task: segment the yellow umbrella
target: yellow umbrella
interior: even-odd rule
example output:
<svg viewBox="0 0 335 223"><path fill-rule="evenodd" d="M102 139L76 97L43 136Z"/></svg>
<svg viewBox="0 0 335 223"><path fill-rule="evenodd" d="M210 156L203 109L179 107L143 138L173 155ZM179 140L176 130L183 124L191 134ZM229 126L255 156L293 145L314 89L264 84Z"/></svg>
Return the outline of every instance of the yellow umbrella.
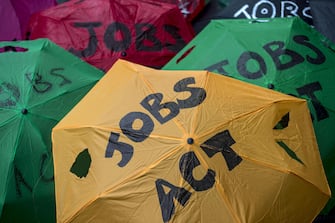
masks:
<svg viewBox="0 0 335 223"><path fill-rule="evenodd" d="M320 158L309 111L305 100L256 86L228 77L204 71L176 71L156 70L119 59L114 65L86 96L55 126L52 133L55 174L57 222L129 222L133 223L162 222L227 222L231 223L274 222L311 222L325 205L330 196L330 192Z"/></svg>

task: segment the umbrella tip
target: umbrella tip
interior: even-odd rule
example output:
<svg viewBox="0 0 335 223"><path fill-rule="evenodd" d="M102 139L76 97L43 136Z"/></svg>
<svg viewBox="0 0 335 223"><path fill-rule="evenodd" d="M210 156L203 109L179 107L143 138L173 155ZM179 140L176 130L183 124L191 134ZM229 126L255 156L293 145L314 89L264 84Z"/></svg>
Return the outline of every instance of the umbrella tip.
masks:
<svg viewBox="0 0 335 223"><path fill-rule="evenodd" d="M274 89L275 86L273 85L275 84L269 83L268 86L269 89Z"/></svg>
<svg viewBox="0 0 335 223"><path fill-rule="evenodd" d="M194 139L192 138L188 138L187 141L187 143L191 145L192 144L194 143Z"/></svg>
<svg viewBox="0 0 335 223"><path fill-rule="evenodd" d="M25 108L21 110L21 113L25 115L28 113L28 110Z"/></svg>

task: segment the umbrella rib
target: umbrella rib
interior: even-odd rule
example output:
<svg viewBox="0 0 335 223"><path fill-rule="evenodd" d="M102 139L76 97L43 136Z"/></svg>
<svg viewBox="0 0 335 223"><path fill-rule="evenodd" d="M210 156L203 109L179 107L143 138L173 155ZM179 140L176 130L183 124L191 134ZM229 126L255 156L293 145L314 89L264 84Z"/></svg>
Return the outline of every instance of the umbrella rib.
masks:
<svg viewBox="0 0 335 223"><path fill-rule="evenodd" d="M243 116L252 114L253 113L258 112L258 111L263 109L267 106L264 106L264 107L257 109L253 111L242 114L238 117L237 116L234 120L230 120L220 125L215 129L211 131L209 131L200 136L201 137L203 137L207 135L211 135L213 131L214 132L217 132L218 129L221 129L221 126L223 126L227 124L228 123L243 117ZM251 161L253 160L249 158L240 154L238 155L242 157ZM314 185L316 187L321 191L323 191L314 184L312 182L308 182ZM283 171L285 170L281 171L284 172L288 173L291 171ZM268 106L272 105L270 104L266 105ZM255 160L253 161L257 162L259 161ZM294 174L293 171L292 173ZM260 163L262 163L261 161ZM271 166L270 164L269 166ZM323 193L325 192L321 192Z"/></svg>
<svg viewBox="0 0 335 223"><path fill-rule="evenodd" d="M36 117L37 117L49 120L56 121L54 122L58 122L61 121L52 117L48 117L37 113L31 113L30 111L30 114L35 116Z"/></svg>
<svg viewBox="0 0 335 223"><path fill-rule="evenodd" d="M136 172L132 175L124 179L117 184L114 185L116 186L109 188L111 189L106 190L104 194L107 194L112 191L119 186L138 176L143 176L141 175L137 175L140 173L144 174L148 172L153 168L151 167L157 166L160 162L162 160L169 157L177 152L182 148L183 148L183 145L181 145L179 146L165 154L159 159L157 159L154 163L149 166L144 167Z"/></svg>
<svg viewBox="0 0 335 223"><path fill-rule="evenodd" d="M165 158L169 157L179 151L183 146L183 145L177 147L169 152L164 154L161 158L162 159L157 160L152 164L149 166L144 167L140 169L128 177L121 180L108 189L103 193L98 196L89 202L82 208L76 212L70 220L75 218L83 209L89 207L94 201L118 188L125 183L145 174L153 167L158 165L160 161L164 159ZM293 174L301 178L300 176L299 176L294 173L293 172L282 169L277 169L276 167L265 162L258 161L242 155L239 155L245 159L263 166L266 166L278 171L285 173ZM233 209L229 203L228 199L223 195L221 195L229 207L231 213L234 215L236 222L241 222L238 218L236 214ZM207 163L202 159L201 158L203 156L196 156L200 159L201 159L201 163L208 167ZM264 109L264 107L263 107L247 113L247 114L250 114L256 112L261 109ZM97 128L103 129L110 130L110 128L102 128L98 126L94 126ZM162 136L155 135L150 135L149 137L160 137ZM219 191L224 191L224 190L220 184L217 185L222 189ZM246 113L243 113L245 114L239 116L235 120L245 115ZM317 188L321 191L320 189L310 182L308 182ZM120 129L116 128L116 130L121 131ZM196 153L200 151L194 150ZM209 132L208 131L207 133L203 135L209 134ZM266 106L270 106L270 103L269 105ZM305 179L302 178L304 181ZM220 125L221 126L225 124Z"/></svg>
<svg viewBox="0 0 335 223"><path fill-rule="evenodd" d="M195 112L194 111L194 116L195 118L193 120L192 126L196 126L196 124L198 121L199 116L198 114L200 110L200 106L197 106ZM209 71L205 71L206 73L206 77L202 87L204 88L202 89L207 89L206 87L208 84L210 72ZM190 135L194 135L194 132L192 132L193 129L193 131L196 129L194 128L189 130L191 131L190 133Z"/></svg>
<svg viewBox="0 0 335 223"><path fill-rule="evenodd" d="M117 127L104 127L97 125L88 124L86 125L82 125L79 127L75 125L71 126L67 126L64 128L69 130L72 129L72 130L75 129L87 128L98 129L103 130L109 132L113 132L122 133L122 129ZM155 138L166 139L180 141L183 139L175 137L169 136L165 136L163 135L153 134L152 133L147 137L151 138ZM63 129L61 128L56 128L59 129Z"/></svg>
<svg viewBox="0 0 335 223"><path fill-rule="evenodd" d="M14 163L15 158L16 150L20 136L21 132L19 130L19 134L17 134L13 148L15 148L15 151L13 151L11 159L11 163ZM9 167L7 174L6 173L5 185L8 185L8 180L9 176L8 171L9 173L10 169ZM23 124L23 120L21 119L19 124L19 128L21 129ZM6 124L10 124L10 121L6 123ZM14 117L9 120L12 120L16 117ZM6 190L7 192L7 188L5 188Z"/></svg>
<svg viewBox="0 0 335 223"><path fill-rule="evenodd" d="M221 184L217 183L216 184L219 189L219 193L223 199L229 210L229 211L232 215L236 223L241 223L241 221L238 216L238 215L234 210L232 207L232 206L227 197L226 195L225 197L225 191ZM197 155L198 153L197 158L202 162L200 163L206 167L204 168L210 169L208 163L203 158L203 154L201 154L200 149L196 150L193 150ZM215 176L215 182L220 182L217 176Z"/></svg>
<svg viewBox="0 0 335 223"><path fill-rule="evenodd" d="M314 187L318 189L321 193L327 195L325 196L330 196L323 191L317 186L311 182L307 180L295 173L291 171L279 168L277 168L277 166L272 165L268 163L259 161L260 160L253 159L249 157L241 155L240 155L243 159L257 164L257 165L266 167L274 170L280 172L293 175L312 185ZM216 185L220 188L219 193L220 191L221 196L225 202L227 206L228 206L231 213L235 218L236 222L241 222L229 201L225 195L225 191L221 184L217 183ZM209 168L209 167L204 159L202 159L202 155L201 154L197 156L201 162L202 164L206 164L205 166L208 170ZM217 179L217 175L216 177L215 176L216 180L215 182L219 182ZM199 153L199 151L194 150L194 152ZM277 198L279 194L279 191L276 196ZM275 203L276 199L274 199L273 203ZM267 214L264 214L263 219L264 217Z"/></svg>
<svg viewBox="0 0 335 223"><path fill-rule="evenodd" d="M15 118L16 120L17 114L13 114L12 117L8 118L7 120L0 123L0 127L2 127L13 121ZM2 109L0 109L0 112L3 112L1 111L5 109ZM11 109L6 109L7 110L13 110Z"/></svg>
<svg viewBox="0 0 335 223"><path fill-rule="evenodd" d="M43 104L45 104L61 96L63 96L67 94L72 93L86 87L90 86L92 84L88 84L86 85L81 86L83 87L78 88L68 91L66 91L61 94L56 95L55 97L51 97L47 100L43 101L39 101L41 102L35 104L30 107L31 108L33 108Z"/></svg>
<svg viewBox="0 0 335 223"><path fill-rule="evenodd" d="M182 144L169 152L164 154L161 158L161 159L155 161L152 165L144 167L135 172L131 175L128 177L121 180L108 189L103 193L100 194L89 202L83 207L81 208L70 218L66 221L70 221L74 219L79 215L82 210L88 207L92 204L98 199L118 188L125 183L144 175L148 172L150 171L150 169L159 164L160 160L164 160L165 158L169 157L179 151L183 146ZM243 159L248 160L251 162L256 163L259 165L268 167L277 171L285 173L292 174L300 178L305 181L307 181L301 177L293 172L283 169L275 168L277 167L268 163L259 161L246 156L240 155ZM221 195L226 203L229 207L230 211L234 216L236 221L234 222L242 222L238 219L237 215L231 206L228 200L224 195L224 191L225 191L221 184L217 184L220 189L221 193ZM202 164L208 164L202 159L200 158L203 156L197 156L201 161ZM309 183L320 190L324 195L325 193L312 183L308 181L307 182ZM98 127L101 129L107 129L109 128L104 128ZM194 150L195 152L199 152L200 151ZM157 135L153 137L160 137ZM220 182L217 179L216 182ZM121 131L120 129L117 130ZM152 137L152 135L149 136Z"/></svg>
<svg viewBox="0 0 335 223"><path fill-rule="evenodd" d="M297 174L289 170L282 169L268 163L264 162L239 154L243 159L248 160L259 165L267 167L283 173L292 174L298 177L312 185L316 188L322 193L328 196L327 194L316 185L313 183L303 178ZM262 110L271 105L273 102L272 103L260 108L253 111L248 112L240 115L233 120L230 120L216 127L212 130L206 132L200 136L198 137L203 137L207 135L209 135L213 132L217 132L217 129L221 129L220 128L228 123L243 117L243 116L253 114L251 113L256 113L260 110ZM203 159L202 158L202 154L199 154L197 157L200 159L202 164L206 164L207 166L204 167L208 168L207 162ZM227 203L229 203L225 196L223 195L222 195L224 199ZM233 213L235 214L233 210L231 208L231 213ZM224 191L223 187L220 191ZM194 151L197 153L199 153L199 151ZM220 185L219 185L220 187L222 186ZM231 207L231 206L232 205L228 206Z"/></svg>
<svg viewBox="0 0 335 223"><path fill-rule="evenodd" d="M143 167L144 168L138 170L131 175L125 178L120 180L111 187L98 195L93 199L88 202L83 206L78 209L72 216L68 218L65 222L70 222L77 217L80 213L80 212L86 208L87 208L97 200L102 197L103 197L108 194L114 190L119 188L121 186L127 182L131 181L131 180L143 175L150 171L151 168L158 165L160 161L161 160L163 160L168 157L174 154L180 150L183 146L182 144L171 151L165 154L159 159L149 166Z"/></svg>
<svg viewBox="0 0 335 223"><path fill-rule="evenodd" d="M147 87L151 92L151 93L155 93L156 92L153 87L150 83L150 82L145 79L143 73L142 75L142 70L139 70L137 66L136 68L134 65L134 70L136 70L136 72L140 77L141 79ZM175 118L171 120L174 122L175 122L175 123L184 133L186 132L184 127L182 125L178 120L178 119Z"/></svg>
<svg viewBox="0 0 335 223"><path fill-rule="evenodd" d="M269 107L273 104L278 102L282 102L286 100L280 100L276 101L270 101L272 102L261 107L255 109L255 110L243 113L242 113L234 118L233 120L228 120L225 122L217 126L211 130L207 130L209 131L202 133L204 134L199 135L199 138L204 138L207 134L207 136L211 134L213 133L211 132L217 132L217 130L222 128L224 126L228 124L226 123L230 123L232 122L248 115L255 114L253 113L257 113L262 110L263 110L268 107Z"/></svg>
<svg viewBox="0 0 335 223"><path fill-rule="evenodd" d="M306 180L306 179L300 176L292 171L283 169L284 168L277 168L277 166L272 165L268 163L264 162L254 159L251 158L246 156L240 155L243 159L248 160L255 163L259 164L259 165L268 167L276 171L282 172L283 173L292 174L303 180L312 185L320 191L321 193L327 195L325 196L330 196L327 194L317 186L311 182Z"/></svg>

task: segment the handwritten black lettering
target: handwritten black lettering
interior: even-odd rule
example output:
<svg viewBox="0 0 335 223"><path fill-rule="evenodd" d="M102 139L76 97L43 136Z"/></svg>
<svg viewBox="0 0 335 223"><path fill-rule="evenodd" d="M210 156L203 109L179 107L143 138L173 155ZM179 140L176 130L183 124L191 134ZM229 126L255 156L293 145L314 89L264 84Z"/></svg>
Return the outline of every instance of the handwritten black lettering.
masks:
<svg viewBox="0 0 335 223"><path fill-rule="evenodd" d="M198 191L202 191L207 190L213 187L215 180L216 173L212 169L208 169L206 175L200 180L196 180L193 176L193 171L196 167L200 165L200 162L193 151L183 154L180 159L179 166L180 172L184 180L188 182L192 187L194 190Z"/></svg>
<svg viewBox="0 0 335 223"><path fill-rule="evenodd" d="M106 31L104 35L104 42L107 48L115 52L118 52L123 51L128 49L131 44L131 33L129 29L125 24L118 22L114 22L109 25L108 26ZM119 40L117 37L121 37L123 38Z"/></svg>
<svg viewBox="0 0 335 223"><path fill-rule="evenodd" d="M315 91L322 91L322 87L320 83L318 82L312 82L314 83L310 83L296 89L299 95L300 96L307 95L311 100L311 101L316 113L317 119L319 121L326 119L330 116L329 115L326 109L314 94Z"/></svg>
<svg viewBox="0 0 335 223"><path fill-rule="evenodd" d="M125 135L134 142L141 142L145 140L151 133L153 131L154 125L153 121L151 119L147 114L140 112L130 112L121 119L119 125L124 135ZM140 120L142 123L142 127L139 129L135 129L133 128L133 124L136 120Z"/></svg>
<svg viewBox="0 0 335 223"><path fill-rule="evenodd" d="M8 82L2 82L0 86L0 107L9 107L16 106L16 104L18 101L20 97L20 91L18 87Z"/></svg>
<svg viewBox="0 0 335 223"><path fill-rule="evenodd" d="M135 24L136 36L135 40L136 44L136 49L139 51L149 51L147 52L154 51L161 51L163 47L162 43L160 41L156 36L157 30L152 24L145 23Z"/></svg>
<svg viewBox="0 0 335 223"><path fill-rule="evenodd" d="M130 145L126 143L120 142L118 141L120 136L120 134L118 133L111 132L110 135L106 149L105 153L105 157L108 158L109 158L113 157L114 151L117 150L122 154L121 161L119 161L118 166L120 167L124 167L131 159L133 155L133 150L134 152L133 146Z"/></svg>
<svg viewBox="0 0 335 223"><path fill-rule="evenodd" d="M163 221L166 222L170 221L175 211L174 199L175 199L183 206L185 206L187 202L190 198L192 194L183 188L177 187L166 181L162 179L157 179L155 183L161 209ZM171 190L167 193L165 193L163 186L168 188Z"/></svg>
<svg viewBox="0 0 335 223"><path fill-rule="evenodd" d="M83 50L77 50L73 48L70 48L69 51L70 52L79 57L82 58L88 57L94 55L97 49L98 41L94 28L99 27L103 24L100 22L88 22L80 23L82 22L77 22L72 25L77 28L86 28L89 34L89 41L87 46L88 47Z"/></svg>

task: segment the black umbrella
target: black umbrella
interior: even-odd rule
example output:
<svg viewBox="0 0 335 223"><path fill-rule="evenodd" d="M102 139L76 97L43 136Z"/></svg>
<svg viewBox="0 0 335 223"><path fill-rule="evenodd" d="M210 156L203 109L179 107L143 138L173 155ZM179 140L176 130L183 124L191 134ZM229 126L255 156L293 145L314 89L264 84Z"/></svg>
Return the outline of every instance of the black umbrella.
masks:
<svg viewBox="0 0 335 223"><path fill-rule="evenodd" d="M198 32L202 30L210 21L212 19L238 18L257 19L263 18L284 17L300 16L307 23L312 25L313 23L312 15L308 0L247 0L232 0L224 7L220 9L218 5L215 0L214 7L212 3L212 10L208 13L204 12L207 16L203 15L203 19L201 19L201 23L196 24L195 31Z"/></svg>
<svg viewBox="0 0 335 223"><path fill-rule="evenodd" d="M316 29L333 42L335 43L335 1L333 0L310 0L311 14L312 12L313 18L313 22Z"/></svg>

